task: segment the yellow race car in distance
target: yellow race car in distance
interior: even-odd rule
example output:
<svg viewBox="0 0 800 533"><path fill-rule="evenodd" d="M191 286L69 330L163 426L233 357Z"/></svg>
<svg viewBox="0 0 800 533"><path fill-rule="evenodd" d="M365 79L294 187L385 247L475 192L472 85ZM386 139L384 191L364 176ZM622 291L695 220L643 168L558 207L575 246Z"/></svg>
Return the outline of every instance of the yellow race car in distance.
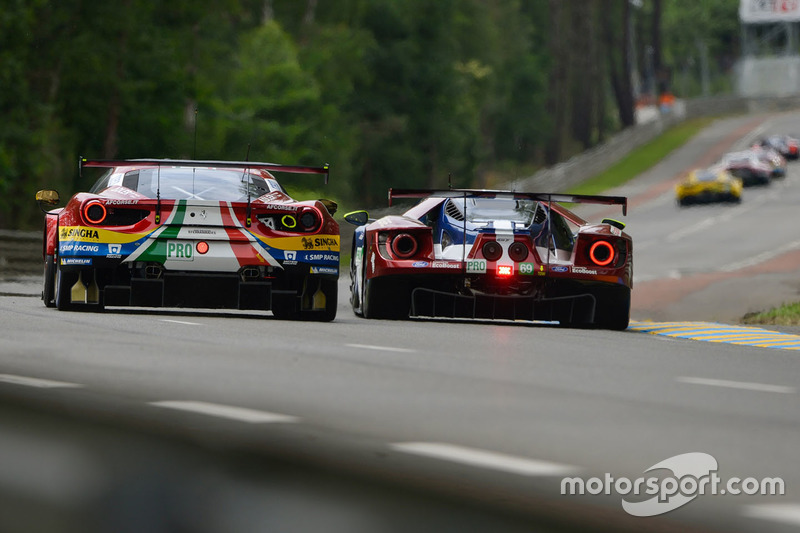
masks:
<svg viewBox="0 0 800 533"><path fill-rule="evenodd" d="M742 180L734 176L724 168L720 167L692 170L676 187L676 195L679 206L685 206L700 203L722 202L737 203L741 202L742 186Z"/></svg>

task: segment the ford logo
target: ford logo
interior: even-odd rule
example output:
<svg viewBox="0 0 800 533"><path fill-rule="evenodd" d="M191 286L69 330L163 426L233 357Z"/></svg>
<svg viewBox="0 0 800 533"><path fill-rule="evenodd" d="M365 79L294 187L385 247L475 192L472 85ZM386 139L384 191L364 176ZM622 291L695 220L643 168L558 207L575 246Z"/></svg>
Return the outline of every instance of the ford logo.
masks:
<svg viewBox="0 0 800 533"><path fill-rule="evenodd" d="M550 268L552 272L557 272L561 273L569 271L569 267L565 266L554 266Z"/></svg>
<svg viewBox="0 0 800 533"><path fill-rule="evenodd" d="M421 268L429 266L429 262L425 261L417 261L413 263L412 266L416 268Z"/></svg>

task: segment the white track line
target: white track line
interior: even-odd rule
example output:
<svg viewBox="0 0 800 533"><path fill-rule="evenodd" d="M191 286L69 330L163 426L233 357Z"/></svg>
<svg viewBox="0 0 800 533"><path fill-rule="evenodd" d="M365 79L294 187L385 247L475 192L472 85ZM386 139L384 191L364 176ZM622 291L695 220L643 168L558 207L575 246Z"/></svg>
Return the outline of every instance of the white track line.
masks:
<svg viewBox="0 0 800 533"><path fill-rule="evenodd" d="M297 423L300 419L293 416L233 406L217 404L199 401L158 401L149 403L153 406L190 412L255 424L260 423Z"/></svg>
<svg viewBox="0 0 800 533"><path fill-rule="evenodd" d="M574 466L532 459L515 456L443 443L425 442L406 442L389 444L392 449L405 453L433 458L484 468L502 471L527 476L553 476L564 475L579 470Z"/></svg>
<svg viewBox="0 0 800 533"><path fill-rule="evenodd" d="M404 353L412 353L417 351L413 349L391 347L371 345L353 344L345 344L346 347L365 349L377 351L386 351Z"/></svg>
<svg viewBox="0 0 800 533"><path fill-rule="evenodd" d="M767 261L790 251L800 248L800 240L796 240L775 249L766 251L751 258L729 264L718 269L719 271L726 272L731 272L755 265Z"/></svg>
<svg viewBox="0 0 800 533"><path fill-rule="evenodd" d="M186 325L200 325L202 324L192 322L176 320L166 319L160 319L161 321L171 323Z"/></svg>
<svg viewBox="0 0 800 533"><path fill-rule="evenodd" d="M730 388L754 391L790 394L796 393L797 389L793 387L767 384L748 382L743 382L724 380L693 377L679 377L675 380L682 383L697 385L701 385Z"/></svg>
<svg viewBox="0 0 800 533"><path fill-rule="evenodd" d="M800 526L800 504L790 504L773 504L751 505L745 506L742 514L747 517L752 518L780 522L797 526Z"/></svg>
<svg viewBox="0 0 800 533"><path fill-rule="evenodd" d="M6 374L0 374L0 382L24 386L39 388L82 388L83 385L75 383L66 382L43 379Z"/></svg>

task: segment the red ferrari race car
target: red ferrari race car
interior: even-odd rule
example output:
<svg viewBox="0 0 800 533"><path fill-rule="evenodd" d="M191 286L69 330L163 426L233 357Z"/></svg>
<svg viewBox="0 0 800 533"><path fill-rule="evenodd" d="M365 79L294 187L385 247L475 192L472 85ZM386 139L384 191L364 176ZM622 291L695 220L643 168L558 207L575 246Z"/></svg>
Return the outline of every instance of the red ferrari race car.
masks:
<svg viewBox="0 0 800 533"><path fill-rule="evenodd" d="M632 280L632 239L623 231L624 223L607 218L598 224L590 224L557 202L595 203L621 206L625 215L628 200L623 197L532 193L460 189L445 190L389 190L390 205L394 198L423 198L420 202L402 215L369 220L366 211L348 213L344 219L356 225L350 268L352 306L356 315L371 318L433 317L557 321L564 325L597 327L620 330L626 329L629 321Z"/></svg>
<svg viewBox="0 0 800 533"><path fill-rule="evenodd" d="M43 300L46 306L66 310L100 310L107 306L189 307L270 310L279 318L330 321L336 316L339 255L339 227L332 217L336 204L327 200L297 202L290 197L270 172L323 174L327 183L328 167L308 167L249 162L166 160L128 160L106 161L81 159L79 166L107 168L89 192L75 193L63 208L48 210L45 217ZM60 202L57 191L47 190L36 193L40 206L52 208Z"/></svg>

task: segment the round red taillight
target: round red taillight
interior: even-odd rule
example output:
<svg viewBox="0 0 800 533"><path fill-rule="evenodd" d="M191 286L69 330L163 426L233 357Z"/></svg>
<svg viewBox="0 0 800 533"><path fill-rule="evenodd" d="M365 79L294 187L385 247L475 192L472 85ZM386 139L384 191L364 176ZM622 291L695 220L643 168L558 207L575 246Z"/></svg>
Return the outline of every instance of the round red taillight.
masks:
<svg viewBox="0 0 800 533"><path fill-rule="evenodd" d="M593 263L599 266L605 266L611 263L614 258L614 248L608 241L597 241L590 247L589 256Z"/></svg>
<svg viewBox="0 0 800 533"><path fill-rule="evenodd" d="M393 237L391 241L391 249L395 256L401 259L405 259L413 256L417 252L418 244L416 238L409 234L400 234Z"/></svg>
<svg viewBox="0 0 800 533"><path fill-rule="evenodd" d="M489 261L496 261L502 257L503 249L501 245L496 241L488 241L483 244L482 248L482 252L485 259Z"/></svg>
<svg viewBox="0 0 800 533"><path fill-rule="evenodd" d="M515 262L521 262L526 260L528 256L528 247L522 242L517 241L511 244L508 250L509 257Z"/></svg>
<svg viewBox="0 0 800 533"><path fill-rule="evenodd" d="M90 202L84 206L83 213L84 219L91 224L99 224L103 222L107 215L107 211L103 203L99 202Z"/></svg>
<svg viewBox="0 0 800 533"><path fill-rule="evenodd" d="M306 209L301 213L299 217L299 221L301 228L305 231L311 231L316 230L319 224L320 219L316 211L312 209Z"/></svg>
<svg viewBox="0 0 800 533"><path fill-rule="evenodd" d="M209 251L209 247L208 243L204 241L201 241L196 244L196 251L200 254L205 254Z"/></svg>

